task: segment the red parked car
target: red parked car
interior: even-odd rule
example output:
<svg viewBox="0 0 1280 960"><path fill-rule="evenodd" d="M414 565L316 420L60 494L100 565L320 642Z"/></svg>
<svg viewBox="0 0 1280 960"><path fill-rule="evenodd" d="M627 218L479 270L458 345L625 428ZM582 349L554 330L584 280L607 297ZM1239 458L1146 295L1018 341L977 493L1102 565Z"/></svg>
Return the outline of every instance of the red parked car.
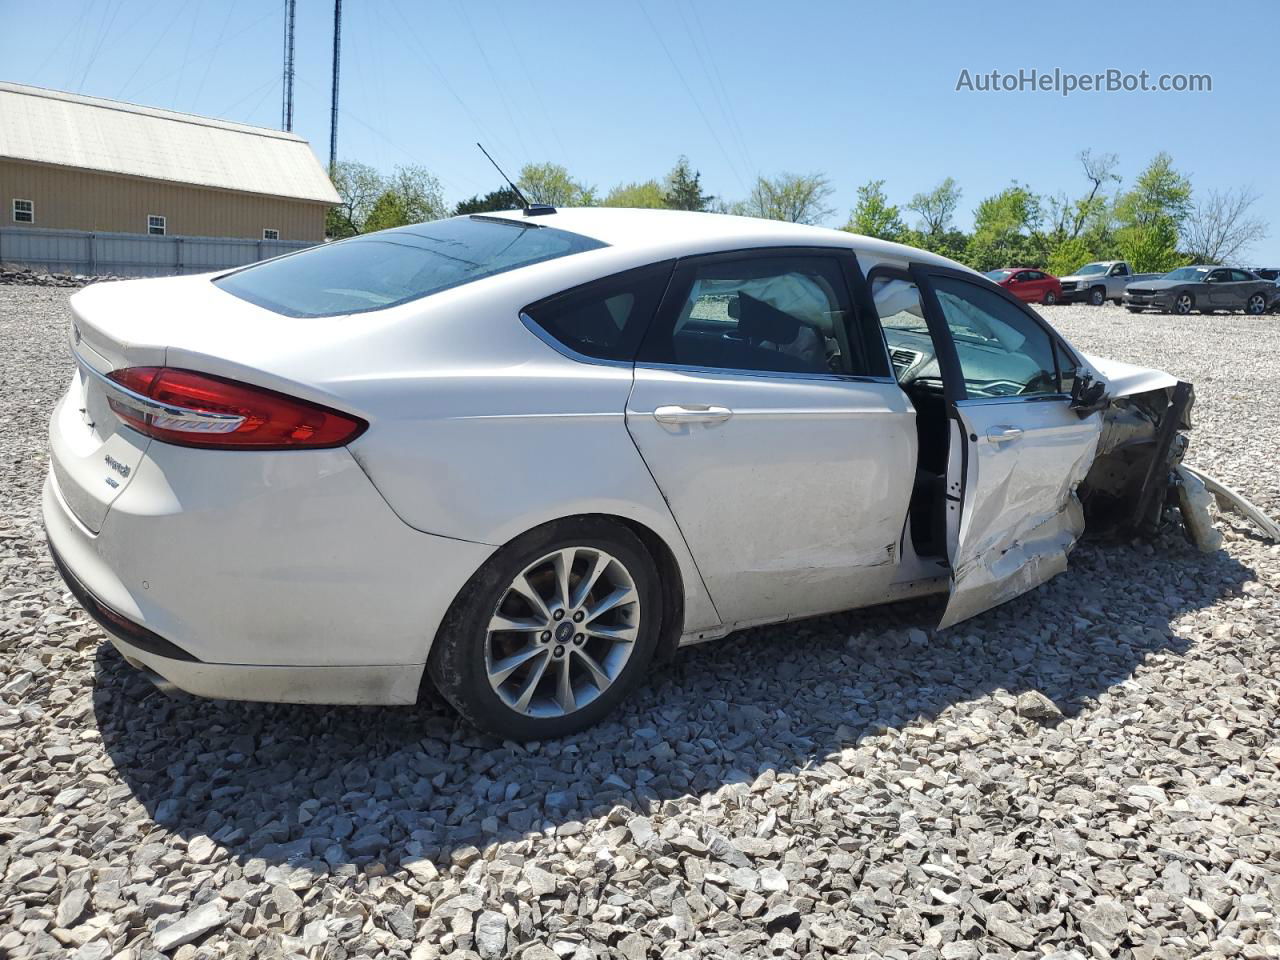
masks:
<svg viewBox="0 0 1280 960"><path fill-rule="evenodd" d="M1010 292L1023 301L1052 305L1061 301L1062 293L1060 282L1056 277L1036 269L1011 267L987 272L987 277Z"/></svg>

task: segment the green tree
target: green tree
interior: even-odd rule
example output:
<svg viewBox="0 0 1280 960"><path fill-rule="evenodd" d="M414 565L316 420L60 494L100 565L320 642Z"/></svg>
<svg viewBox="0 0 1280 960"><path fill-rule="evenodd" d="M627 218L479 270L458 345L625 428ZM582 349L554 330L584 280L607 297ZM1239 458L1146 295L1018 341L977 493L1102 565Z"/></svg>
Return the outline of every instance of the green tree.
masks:
<svg viewBox="0 0 1280 960"><path fill-rule="evenodd" d="M525 164L516 183L530 202L549 204L555 206L593 206L597 201L595 186L586 186L572 179L567 169L561 165L548 162L539 164Z"/></svg>
<svg viewBox="0 0 1280 960"><path fill-rule="evenodd" d="M1086 239L1079 237L1068 237L1052 247L1046 266L1048 271L1057 276L1070 275L1081 266L1092 261L1105 258L1105 254L1097 252Z"/></svg>
<svg viewBox="0 0 1280 960"><path fill-rule="evenodd" d="M1043 214L1040 198L1027 187L1014 183L997 194L983 199L974 213L974 230L966 247L964 261L975 269L985 271L1005 266L1042 264L1047 258L1047 244L1039 229Z"/></svg>
<svg viewBox="0 0 1280 960"><path fill-rule="evenodd" d="M368 233L418 222L410 217L401 197L395 190L387 189L380 195L362 226L360 233Z"/></svg>
<svg viewBox="0 0 1280 960"><path fill-rule="evenodd" d="M774 177L758 177L749 197L746 201L723 208L742 215L807 224L815 224L828 218L835 211L826 203L834 191L827 178L821 173L800 174L784 173Z"/></svg>
<svg viewBox="0 0 1280 960"><path fill-rule="evenodd" d="M508 186L504 186L490 192L483 196L477 195L459 202L455 207L454 212L455 216L520 209L521 203L518 194Z"/></svg>
<svg viewBox="0 0 1280 960"><path fill-rule="evenodd" d="M883 188L885 180L873 180L857 188L857 199L844 230L863 235L893 241L901 240L906 229L898 207L889 203Z"/></svg>
<svg viewBox="0 0 1280 960"><path fill-rule="evenodd" d="M378 200L386 188L383 178L376 169L366 164L353 161L339 161L331 173L331 180L341 200L339 204L330 208L326 215L326 236L333 238L349 237L362 232L363 225Z"/></svg>
<svg viewBox="0 0 1280 960"><path fill-rule="evenodd" d="M1134 272L1166 272L1186 263L1187 259L1178 252L1178 231L1174 219L1169 215L1141 223L1137 223L1122 227L1117 231L1116 240L1118 250L1123 259L1127 260Z"/></svg>
<svg viewBox="0 0 1280 960"><path fill-rule="evenodd" d="M961 198L962 191L953 178L947 177L931 191L915 194L907 205L907 209L917 213L921 219L920 231L927 237L935 241L952 230L952 218Z"/></svg>
<svg viewBox="0 0 1280 960"><path fill-rule="evenodd" d="M715 197L702 193L699 171L691 170L687 157L681 154L675 166L667 176L663 196L664 205L670 209L696 211L704 211L714 202Z"/></svg>
<svg viewBox="0 0 1280 960"><path fill-rule="evenodd" d="M1176 229L1180 228L1192 210L1191 198L1192 190L1191 180L1173 168L1171 156L1160 151L1137 179L1132 189L1122 194L1116 202L1116 217L1122 227L1143 226L1157 226L1161 221L1170 220Z"/></svg>
<svg viewBox="0 0 1280 960"><path fill-rule="evenodd" d="M419 223L442 219L448 215L439 180L421 166L397 166L387 180L387 189L394 194L405 223Z"/></svg>
<svg viewBox="0 0 1280 960"><path fill-rule="evenodd" d="M662 187L655 179L637 183L621 184L613 188L605 198L602 205L608 207L642 208L653 209L666 208L667 204Z"/></svg>

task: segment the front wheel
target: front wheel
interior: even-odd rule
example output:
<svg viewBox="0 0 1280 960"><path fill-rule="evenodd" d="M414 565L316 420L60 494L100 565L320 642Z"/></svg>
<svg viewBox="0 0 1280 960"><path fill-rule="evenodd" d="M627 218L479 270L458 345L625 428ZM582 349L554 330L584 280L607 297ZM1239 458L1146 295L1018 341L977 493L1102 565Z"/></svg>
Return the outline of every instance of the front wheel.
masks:
<svg viewBox="0 0 1280 960"><path fill-rule="evenodd" d="M1106 300L1106 296L1105 289L1101 287L1095 287L1090 290L1088 301L1091 306L1102 306Z"/></svg>
<svg viewBox="0 0 1280 960"><path fill-rule="evenodd" d="M498 736L519 741L563 736L592 725L610 712L645 673L657 645L661 618L661 597L655 565L642 543L624 526L611 520L586 518L552 522L517 538L494 555L469 582L448 612L428 658L428 671L438 691L472 724Z"/></svg>
<svg viewBox="0 0 1280 960"><path fill-rule="evenodd" d="M1249 297L1246 306L1246 312L1251 315L1260 315L1264 313L1266 309L1266 301L1264 296L1260 292Z"/></svg>
<svg viewBox="0 0 1280 960"><path fill-rule="evenodd" d="M1191 313L1195 305L1194 299L1191 294L1185 292L1180 294L1175 298L1173 306L1173 313L1180 315L1187 315Z"/></svg>

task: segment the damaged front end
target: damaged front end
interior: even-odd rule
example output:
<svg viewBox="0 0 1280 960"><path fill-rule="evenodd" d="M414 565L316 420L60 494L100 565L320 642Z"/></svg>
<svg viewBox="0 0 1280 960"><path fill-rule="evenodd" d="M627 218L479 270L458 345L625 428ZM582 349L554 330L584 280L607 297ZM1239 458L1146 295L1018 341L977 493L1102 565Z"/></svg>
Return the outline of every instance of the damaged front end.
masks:
<svg viewBox="0 0 1280 960"><path fill-rule="evenodd" d="M1234 510L1253 521L1269 538L1280 540L1280 527L1229 487L1182 463L1189 444L1194 391L1191 384L1161 373L1089 358L1107 376L1109 397L1094 397L1104 419L1095 459L1077 493L1084 510L1086 534L1097 537L1154 536L1165 524L1166 506L1178 506L1188 536L1202 551L1211 552L1221 547L1221 533L1214 527L1208 505L1216 498L1221 508Z"/></svg>

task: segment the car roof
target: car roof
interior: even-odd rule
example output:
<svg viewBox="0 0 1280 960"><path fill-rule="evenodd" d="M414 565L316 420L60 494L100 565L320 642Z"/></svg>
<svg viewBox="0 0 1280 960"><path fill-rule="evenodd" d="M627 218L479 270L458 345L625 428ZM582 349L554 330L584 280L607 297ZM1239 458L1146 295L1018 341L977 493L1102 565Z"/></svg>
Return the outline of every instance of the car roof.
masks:
<svg viewBox="0 0 1280 960"><path fill-rule="evenodd" d="M651 249L656 256L691 254L704 250L724 250L779 245L840 247L875 254L879 258L896 258L974 272L969 268L942 256L905 245L835 229L759 218L690 211L596 207L558 208L553 212L527 217L519 210L489 213L483 215L561 229L596 239L613 247L638 251Z"/></svg>

